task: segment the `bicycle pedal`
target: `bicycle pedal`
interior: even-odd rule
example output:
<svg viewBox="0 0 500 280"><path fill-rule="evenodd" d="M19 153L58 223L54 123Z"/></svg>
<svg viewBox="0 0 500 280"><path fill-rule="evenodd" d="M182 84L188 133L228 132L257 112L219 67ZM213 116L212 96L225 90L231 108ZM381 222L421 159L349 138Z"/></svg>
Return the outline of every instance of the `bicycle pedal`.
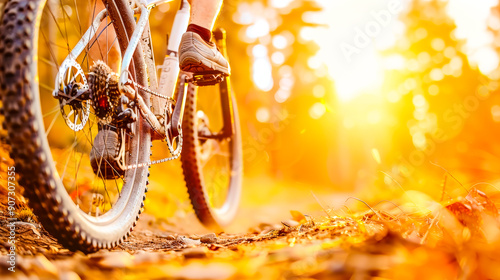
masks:
<svg viewBox="0 0 500 280"><path fill-rule="evenodd" d="M119 159L121 145L118 133L111 130L99 130L99 131L95 138L90 154L90 161L94 174L104 179L116 179L124 174L124 169L120 166Z"/></svg>
<svg viewBox="0 0 500 280"><path fill-rule="evenodd" d="M190 82L197 86L209 86L218 84L225 80L225 76L222 74L218 73L216 74L193 74L193 78L188 82Z"/></svg>

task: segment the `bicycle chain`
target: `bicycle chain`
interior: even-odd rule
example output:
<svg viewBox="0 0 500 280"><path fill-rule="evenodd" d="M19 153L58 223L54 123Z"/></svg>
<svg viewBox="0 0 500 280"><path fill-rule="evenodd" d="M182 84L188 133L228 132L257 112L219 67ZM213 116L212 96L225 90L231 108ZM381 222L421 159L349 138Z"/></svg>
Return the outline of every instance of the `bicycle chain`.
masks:
<svg viewBox="0 0 500 280"><path fill-rule="evenodd" d="M141 85L132 80L129 79L128 82L133 84L136 87L140 89L153 95L173 102L174 100L172 97L164 95L161 94L153 91L148 88Z"/></svg>
<svg viewBox="0 0 500 280"><path fill-rule="evenodd" d="M172 156L157 160L151 161L144 163L127 165L124 169L124 171L127 170L139 168L153 165L158 164L177 159L180 155L182 150L183 139L182 130L178 139L178 146L175 150L170 142L171 141L167 141L167 145L170 153ZM127 81L132 84L139 89L158 97L165 99L170 102L172 102L175 100L171 97L153 91L148 88L141 85L130 79ZM152 128L154 127L148 122Z"/></svg>

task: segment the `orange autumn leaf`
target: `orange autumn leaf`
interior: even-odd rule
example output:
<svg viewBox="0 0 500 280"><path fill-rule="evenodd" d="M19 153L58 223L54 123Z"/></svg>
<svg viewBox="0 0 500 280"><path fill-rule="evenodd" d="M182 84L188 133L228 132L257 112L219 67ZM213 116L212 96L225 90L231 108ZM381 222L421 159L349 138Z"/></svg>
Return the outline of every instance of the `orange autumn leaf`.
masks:
<svg viewBox="0 0 500 280"><path fill-rule="evenodd" d="M300 223L305 223L307 220L305 216L300 212L295 210L291 210L290 212L292 216L293 220L294 220Z"/></svg>

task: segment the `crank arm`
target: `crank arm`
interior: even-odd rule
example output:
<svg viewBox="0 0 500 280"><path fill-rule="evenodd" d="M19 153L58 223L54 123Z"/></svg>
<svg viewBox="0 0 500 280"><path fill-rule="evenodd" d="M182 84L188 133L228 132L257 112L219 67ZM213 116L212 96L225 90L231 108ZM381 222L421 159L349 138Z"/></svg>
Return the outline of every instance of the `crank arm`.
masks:
<svg viewBox="0 0 500 280"><path fill-rule="evenodd" d="M235 125L234 120L235 120L232 101L232 97L230 81L229 77L226 77L223 81L219 83L219 89L221 101L221 105L223 118L223 126L222 133L218 133L219 137L225 138L233 136L235 132ZM224 29L218 28L214 33L214 37L219 48L226 59L228 59L227 51L226 38L226 33Z"/></svg>
<svg viewBox="0 0 500 280"><path fill-rule="evenodd" d="M226 139L232 136L226 136L225 133L221 132L223 133L207 134L198 134L198 139L203 140L218 140L218 141Z"/></svg>
<svg viewBox="0 0 500 280"><path fill-rule="evenodd" d="M172 115L172 119L169 127L170 131L172 137L177 137L181 132L182 128L182 124L183 118L186 99L186 89L188 77L183 74L180 78L178 94L176 104Z"/></svg>

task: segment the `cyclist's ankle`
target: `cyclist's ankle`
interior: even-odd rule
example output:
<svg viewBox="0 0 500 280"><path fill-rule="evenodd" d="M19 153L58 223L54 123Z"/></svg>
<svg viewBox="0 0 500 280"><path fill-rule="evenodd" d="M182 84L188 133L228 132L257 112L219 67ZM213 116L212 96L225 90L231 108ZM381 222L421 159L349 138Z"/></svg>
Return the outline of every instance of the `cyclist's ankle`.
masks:
<svg viewBox="0 0 500 280"><path fill-rule="evenodd" d="M207 43L211 41L212 32L208 29L203 27L196 24L190 23L187 29L187 30L195 33L199 35L203 40L207 42Z"/></svg>

